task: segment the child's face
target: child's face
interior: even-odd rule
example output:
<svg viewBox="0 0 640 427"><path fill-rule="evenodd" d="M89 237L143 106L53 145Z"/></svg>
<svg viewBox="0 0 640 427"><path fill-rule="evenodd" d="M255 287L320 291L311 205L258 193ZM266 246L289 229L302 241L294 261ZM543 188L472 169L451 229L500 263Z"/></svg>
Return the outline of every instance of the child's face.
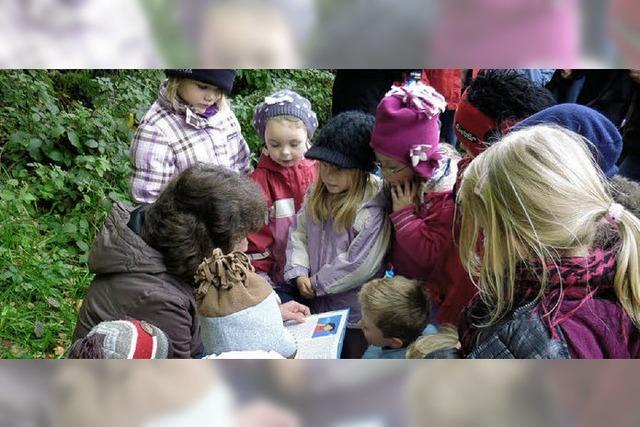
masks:
<svg viewBox="0 0 640 427"><path fill-rule="evenodd" d="M306 128L300 127L297 123L285 121L268 120L265 129L265 145L270 158L283 167L291 167L303 158L308 146L307 141L307 133Z"/></svg>
<svg viewBox="0 0 640 427"><path fill-rule="evenodd" d="M332 164L321 161L319 170L320 178L331 194L339 194L348 190L354 179L353 176L353 170L340 168Z"/></svg>
<svg viewBox="0 0 640 427"><path fill-rule="evenodd" d="M415 173L411 167L400 162L392 158L376 152L375 155L379 166L383 175L384 180L393 186L400 185L413 180Z"/></svg>
<svg viewBox="0 0 640 427"><path fill-rule="evenodd" d="M362 315L361 319L358 323L368 343L375 346L381 347L385 347L391 345L391 339L385 338L381 330L376 326L371 317L367 316L364 310L362 310Z"/></svg>
<svg viewBox="0 0 640 427"><path fill-rule="evenodd" d="M217 87L212 85L189 79L183 79L179 84L177 92L182 99L198 113L202 113L209 107L216 103L221 94L221 90Z"/></svg>

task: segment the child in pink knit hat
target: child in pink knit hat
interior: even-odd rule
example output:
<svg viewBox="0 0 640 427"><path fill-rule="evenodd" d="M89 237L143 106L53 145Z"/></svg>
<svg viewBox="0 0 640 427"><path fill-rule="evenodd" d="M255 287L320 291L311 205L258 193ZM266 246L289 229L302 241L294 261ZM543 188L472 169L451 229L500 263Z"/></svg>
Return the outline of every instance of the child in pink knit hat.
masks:
<svg viewBox="0 0 640 427"><path fill-rule="evenodd" d="M463 307L476 292L461 264L453 240L451 221L455 211L455 201L451 191L456 178L458 155L449 144L439 142L440 127L439 116L446 108L446 102L443 96L430 86L417 82L402 87L394 86L378 105L371 143L384 178L390 187L393 211L390 215L395 231L389 258L396 274L423 282L435 306L439 305L437 322L456 324Z"/></svg>

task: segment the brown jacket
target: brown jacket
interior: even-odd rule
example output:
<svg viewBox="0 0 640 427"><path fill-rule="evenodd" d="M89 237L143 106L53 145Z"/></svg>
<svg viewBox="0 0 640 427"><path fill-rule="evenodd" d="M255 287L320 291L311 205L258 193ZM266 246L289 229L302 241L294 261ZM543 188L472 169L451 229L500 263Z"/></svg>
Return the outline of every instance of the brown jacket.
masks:
<svg viewBox="0 0 640 427"><path fill-rule="evenodd" d="M125 319L144 320L161 328L168 337L171 345L172 357L185 358L195 357L203 351L200 335L200 325L196 312L194 288L190 285L167 273L161 254L149 246L127 225L132 208L119 204L115 204L96 239L89 255L89 270L96 275L84 299L79 315L74 334L74 340L86 336L93 326L103 321Z"/></svg>

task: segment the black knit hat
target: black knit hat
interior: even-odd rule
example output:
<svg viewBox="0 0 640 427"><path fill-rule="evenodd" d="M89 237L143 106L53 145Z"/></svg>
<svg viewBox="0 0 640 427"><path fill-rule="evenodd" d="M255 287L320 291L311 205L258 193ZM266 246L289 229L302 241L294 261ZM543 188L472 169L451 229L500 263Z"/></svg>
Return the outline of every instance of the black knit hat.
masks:
<svg viewBox="0 0 640 427"><path fill-rule="evenodd" d="M372 115L356 111L347 111L332 117L320 130L314 145L306 152L305 157L323 161L345 169L358 169L371 172L375 169L375 155L369 144L375 119Z"/></svg>
<svg viewBox="0 0 640 427"><path fill-rule="evenodd" d="M236 71L233 69L166 69L165 74L170 77L177 77L186 78L205 83L221 88L226 94L230 94L232 90Z"/></svg>

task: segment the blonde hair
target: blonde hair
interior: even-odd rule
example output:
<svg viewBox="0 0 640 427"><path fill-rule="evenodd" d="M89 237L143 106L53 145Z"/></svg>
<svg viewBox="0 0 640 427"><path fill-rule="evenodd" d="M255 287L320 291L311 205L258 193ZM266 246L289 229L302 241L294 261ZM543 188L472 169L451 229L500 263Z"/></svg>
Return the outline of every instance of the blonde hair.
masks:
<svg viewBox="0 0 640 427"><path fill-rule="evenodd" d="M416 282L400 276L396 276L392 278L376 279L367 283L362 287L359 298L362 311L382 333L385 338L401 338L406 346L417 339L427 325L430 312L430 306L429 302Z"/></svg>
<svg viewBox="0 0 640 427"><path fill-rule="evenodd" d="M422 359L426 356L436 351L452 349L459 347L459 340L457 330L453 325L445 325L440 327L437 333L420 337L408 347L405 358L410 359Z"/></svg>
<svg viewBox="0 0 640 427"><path fill-rule="evenodd" d="M347 191L332 197L319 175L316 181L315 186L309 200L309 210L312 218L315 223L322 223L332 219L334 220L334 229L337 231L345 231L354 224L357 211L365 200L365 199L374 189L374 185L371 177L368 172L358 169L349 169L347 170L351 175L351 184Z"/></svg>
<svg viewBox="0 0 640 427"><path fill-rule="evenodd" d="M181 83L185 80L190 80L186 78L173 76L168 78L165 91L165 96L171 105L175 110L179 110L181 105L185 104L178 94L178 90ZM231 109L230 103L222 89L218 88L217 98L215 103L218 107L219 111L227 111Z"/></svg>
<svg viewBox="0 0 640 427"><path fill-rule="evenodd" d="M539 297L543 293L548 282L547 261L557 262L559 257L586 246L593 246L597 233L612 226L604 219L613 202L606 179L600 171L587 146L587 141L577 134L557 126L539 125L511 133L476 158L466 170L458 197L461 206L460 255L463 264L472 277L476 278L482 300L492 311L487 324L493 324L513 308L517 265L523 263L538 262L543 267ZM635 324L640 326L640 272L639 261L640 221L624 209L618 225L620 239L614 285L618 299ZM476 251L482 234L482 256Z"/></svg>

